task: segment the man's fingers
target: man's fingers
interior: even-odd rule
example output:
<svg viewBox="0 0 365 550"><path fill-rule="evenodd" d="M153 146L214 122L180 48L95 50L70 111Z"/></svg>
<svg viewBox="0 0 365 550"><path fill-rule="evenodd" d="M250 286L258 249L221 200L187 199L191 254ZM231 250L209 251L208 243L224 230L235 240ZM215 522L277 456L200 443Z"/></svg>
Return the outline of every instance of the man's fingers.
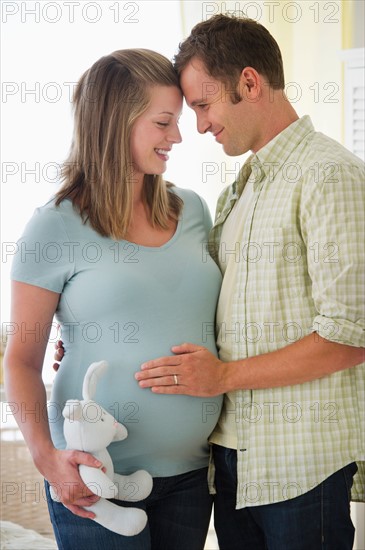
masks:
<svg viewBox="0 0 365 550"><path fill-rule="evenodd" d="M171 348L175 355L171 356L167 356L152 360L146 362L141 365L141 370L153 369L164 366L177 366L181 364L181 360L179 357L179 355L201 351L206 349L202 347L194 344L188 343L185 343L178 345Z"/></svg>
<svg viewBox="0 0 365 550"><path fill-rule="evenodd" d="M141 369L142 371L151 369L155 369L159 367L167 367L176 366L180 365L181 361L179 357L172 356L168 356L146 362L141 365ZM154 373L153 376L158 376L159 374Z"/></svg>
<svg viewBox="0 0 365 550"><path fill-rule="evenodd" d="M182 386L178 385L160 385L158 386L153 386L151 389L152 392L157 394L172 395L178 395L183 393L182 390Z"/></svg>
<svg viewBox="0 0 365 550"><path fill-rule="evenodd" d="M173 353L178 354L192 353L205 349L200 346L194 344L188 343L184 343L179 345L171 347Z"/></svg>
<svg viewBox="0 0 365 550"><path fill-rule="evenodd" d="M135 379L140 382L150 382L147 384L141 385L141 387L147 387L158 384L163 385L176 385L174 375L180 376L178 370L178 365L174 366L169 365L168 367L157 367L150 369L146 369L142 371L138 371L135 375Z"/></svg>
<svg viewBox="0 0 365 550"><path fill-rule="evenodd" d="M54 355L54 359L57 361L61 361L64 355L64 351L63 348L56 348Z"/></svg>

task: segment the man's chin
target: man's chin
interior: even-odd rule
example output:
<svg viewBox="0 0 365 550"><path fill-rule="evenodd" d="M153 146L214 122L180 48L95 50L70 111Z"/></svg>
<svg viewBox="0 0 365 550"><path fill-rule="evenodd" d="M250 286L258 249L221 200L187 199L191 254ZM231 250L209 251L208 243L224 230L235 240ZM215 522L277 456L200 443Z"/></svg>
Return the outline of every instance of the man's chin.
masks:
<svg viewBox="0 0 365 550"><path fill-rule="evenodd" d="M221 143L224 153L228 156L233 157L240 156L250 151L250 150L247 146L236 144L238 143L223 143L225 142Z"/></svg>
<svg viewBox="0 0 365 550"><path fill-rule="evenodd" d="M245 152L243 151L238 151L230 147L223 144L222 145L224 153L228 156L234 157L242 155Z"/></svg>

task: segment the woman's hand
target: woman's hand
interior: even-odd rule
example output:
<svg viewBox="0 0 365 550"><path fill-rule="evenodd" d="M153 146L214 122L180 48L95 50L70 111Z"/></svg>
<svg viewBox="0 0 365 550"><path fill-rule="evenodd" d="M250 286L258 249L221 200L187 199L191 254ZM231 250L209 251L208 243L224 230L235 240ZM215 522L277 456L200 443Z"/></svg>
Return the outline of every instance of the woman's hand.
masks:
<svg viewBox="0 0 365 550"><path fill-rule="evenodd" d="M99 468L103 467L102 463L90 454L81 451L71 450L60 450L55 449L42 460L35 460L36 466L53 488L57 496L59 502L63 503L71 512L80 517L93 519L96 515L92 512L86 510L82 507L88 507L98 501L100 497L91 492L89 488L84 483L79 474L79 465L82 464L92 467Z"/></svg>

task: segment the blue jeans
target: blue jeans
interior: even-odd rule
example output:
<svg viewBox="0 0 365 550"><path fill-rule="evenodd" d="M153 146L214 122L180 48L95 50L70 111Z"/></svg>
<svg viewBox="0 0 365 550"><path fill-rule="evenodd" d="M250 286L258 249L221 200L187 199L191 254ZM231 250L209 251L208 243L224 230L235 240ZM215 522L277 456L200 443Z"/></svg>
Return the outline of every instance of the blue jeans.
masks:
<svg viewBox="0 0 365 550"><path fill-rule="evenodd" d="M357 468L356 463L351 463L332 475L318 486L304 494L286 501L266 505L249 507L235 510L237 483L237 451L213 444L213 454L216 471L215 483L217 492L214 503L214 512L215 526L220 550L352 550L355 531L350 516L350 491Z"/></svg>
<svg viewBox="0 0 365 550"><path fill-rule="evenodd" d="M50 496L48 482L46 482L46 491L49 511L58 546L62 550L203 550L209 526L212 504L212 496L208 493L207 472L207 467L180 475L161 478L155 478L152 493L143 501L130 503L124 502L120 505L138 507L144 509L148 516L148 522L146 527L139 535L127 537L116 534L100 525L92 520L78 517L61 504L53 501Z"/></svg>

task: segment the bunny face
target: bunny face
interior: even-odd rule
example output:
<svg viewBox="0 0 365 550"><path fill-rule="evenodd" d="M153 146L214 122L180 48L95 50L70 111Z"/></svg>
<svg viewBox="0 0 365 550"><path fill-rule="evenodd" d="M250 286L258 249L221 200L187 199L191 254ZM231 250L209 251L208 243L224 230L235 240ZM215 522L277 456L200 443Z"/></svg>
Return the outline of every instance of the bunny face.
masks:
<svg viewBox="0 0 365 550"><path fill-rule="evenodd" d="M64 433L68 448L76 448L88 452L93 453L106 448L112 441L121 441L127 437L127 431L125 427L118 423L116 419L98 404L91 400L84 401L72 400L68 400L62 413L65 419L64 426Z"/></svg>

